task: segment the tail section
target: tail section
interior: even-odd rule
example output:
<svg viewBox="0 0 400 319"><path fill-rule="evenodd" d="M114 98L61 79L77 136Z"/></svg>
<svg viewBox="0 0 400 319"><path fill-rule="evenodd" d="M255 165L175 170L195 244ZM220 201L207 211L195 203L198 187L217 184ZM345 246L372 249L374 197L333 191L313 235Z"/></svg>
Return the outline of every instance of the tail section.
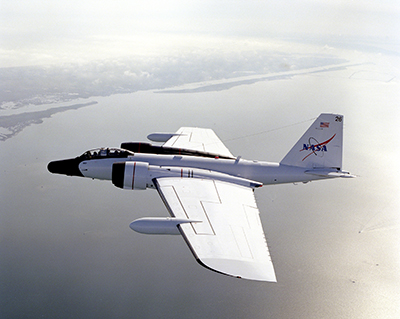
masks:
<svg viewBox="0 0 400 319"><path fill-rule="evenodd" d="M319 116L289 152L282 160L280 164L309 168L333 168L341 170L342 166L343 132L343 123L344 119L343 115L335 114L326 114L324 113Z"/></svg>

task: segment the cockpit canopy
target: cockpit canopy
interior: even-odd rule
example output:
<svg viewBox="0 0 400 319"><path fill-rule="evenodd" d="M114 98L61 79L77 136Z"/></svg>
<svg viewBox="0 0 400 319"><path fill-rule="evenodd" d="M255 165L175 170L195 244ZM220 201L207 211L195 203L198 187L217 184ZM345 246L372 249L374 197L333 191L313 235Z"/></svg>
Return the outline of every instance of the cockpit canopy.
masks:
<svg viewBox="0 0 400 319"><path fill-rule="evenodd" d="M135 154L132 152L124 149L114 148L98 148L96 149L88 150L78 158L84 160L88 159L105 158L125 158L129 156L133 156Z"/></svg>

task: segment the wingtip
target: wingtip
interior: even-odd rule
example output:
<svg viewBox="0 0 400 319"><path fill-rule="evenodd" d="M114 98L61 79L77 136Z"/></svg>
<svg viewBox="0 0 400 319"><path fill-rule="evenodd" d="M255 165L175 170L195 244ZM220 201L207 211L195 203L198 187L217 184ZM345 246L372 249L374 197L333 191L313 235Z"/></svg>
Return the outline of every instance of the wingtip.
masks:
<svg viewBox="0 0 400 319"><path fill-rule="evenodd" d="M265 263L261 263L253 261L245 261L225 259L219 259L209 258L201 260L196 258L197 262L204 267L215 272L232 277L241 279L264 282L277 282L275 272L273 268L272 262Z"/></svg>

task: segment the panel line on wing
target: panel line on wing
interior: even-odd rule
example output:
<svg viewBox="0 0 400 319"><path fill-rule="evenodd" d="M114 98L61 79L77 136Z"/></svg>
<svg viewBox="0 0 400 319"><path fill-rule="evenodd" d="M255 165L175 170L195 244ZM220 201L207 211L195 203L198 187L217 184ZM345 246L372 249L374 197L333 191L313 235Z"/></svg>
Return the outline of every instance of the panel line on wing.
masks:
<svg viewBox="0 0 400 319"><path fill-rule="evenodd" d="M178 186L171 186L175 194L176 200L178 201L183 212L188 219L199 220L203 222L199 223L190 223L193 230L197 235L215 235L215 232L211 224L210 220L204 207L201 200L195 197L191 196L192 195L189 191L186 196L180 196L176 188ZM182 193L185 194L185 192Z"/></svg>
<svg viewBox="0 0 400 319"><path fill-rule="evenodd" d="M234 225L230 225L236 244L242 257L252 259L254 259L253 255L250 248L244 228L239 226Z"/></svg>
<svg viewBox="0 0 400 319"><path fill-rule="evenodd" d="M168 209L172 217L184 217L186 214L181 203L180 202L175 190L174 190L173 186L164 186L163 188L163 192L160 192L161 197L164 203ZM171 195L175 197L176 201L172 200L171 199ZM167 201L167 196L171 200ZM181 205L176 205L176 203L178 203Z"/></svg>
<svg viewBox="0 0 400 319"><path fill-rule="evenodd" d="M218 188L216 184L215 180L212 180L216 193L217 197L218 197L219 203L222 203L222 200L218 190Z"/></svg>
<svg viewBox="0 0 400 319"><path fill-rule="evenodd" d="M252 226L250 225L256 225L261 226L261 224L259 221L259 216L258 209L255 207L254 207L247 205L243 205L243 210L244 208L246 218L248 225L248 226L251 230Z"/></svg>
<svg viewBox="0 0 400 319"><path fill-rule="evenodd" d="M204 206L203 201L200 201L200 203L202 207L205 217L207 220L209 226L212 232L212 234L211 233L207 233L207 235L212 235L216 235L215 231L211 223L211 221ZM192 224L193 227L198 225L196 224ZM195 229L196 233L198 232ZM202 233L197 233L200 234ZM203 234L205 234L204 232Z"/></svg>

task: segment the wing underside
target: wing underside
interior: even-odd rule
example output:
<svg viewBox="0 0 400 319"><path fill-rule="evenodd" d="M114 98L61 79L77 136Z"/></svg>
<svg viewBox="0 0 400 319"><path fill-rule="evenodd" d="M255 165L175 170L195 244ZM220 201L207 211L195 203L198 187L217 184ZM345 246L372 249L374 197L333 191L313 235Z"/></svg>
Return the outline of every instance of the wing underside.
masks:
<svg viewBox="0 0 400 319"><path fill-rule="evenodd" d="M173 217L189 219L197 222L186 223L179 226L180 231L198 262L208 268L227 275L248 279L264 281L277 281L262 227L252 188L225 182L207 179L160 178L155 181L157 189L169 211Z"/></svg>

